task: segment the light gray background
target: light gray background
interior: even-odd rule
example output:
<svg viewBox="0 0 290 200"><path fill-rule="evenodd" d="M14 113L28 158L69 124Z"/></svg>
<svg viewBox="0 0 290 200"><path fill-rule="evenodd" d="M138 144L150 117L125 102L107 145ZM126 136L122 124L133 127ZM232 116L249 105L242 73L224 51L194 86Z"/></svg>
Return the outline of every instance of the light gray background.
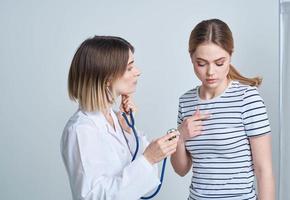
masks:
<svg viewBox="0 0 290 200"><path fill-rule="evenodd" d="M176 126L178 98L181 94L199 83L193 72L187 50L188 37L193 27L201 20L211 18L219 18L227 22L232 30L235 41L235 50L232 63L245 75L251 76L260 75L265 79L260 90L267 106L273 134L273 149L275 173L278 187L279 179L279 75L279 0L227 0L155 1L151 0L143 1L96 1L59 1L53 0L39 1L35 0L19 1L0 0L0 63L1 68L0 79L1 102L0 107L0 120L1 126L0 137L0 191L1 199L26 199L33 200L72 199L67 176L60 156L59 143L63 127L78 106L68 100L67 93L67 76L71 60L77 48L83 40L94 35L115 35L123 37L130 41L136 48L136 62L142 72L135 99L139 109L137 119L138 127L148 134L151 139L165 134L168 128ZM164 186L156 199L187 199L191 173L183 178L177 176L168 162Z"/></svg>
<svg viewBox="0 0 290 200"><path fill-rule="evenodd" d="M290 74L290 0L287 0L282 3L280 7L281 12L280 19L280 65L280 121L280 160L280 167L279 171L280 175L280 182L279 195L280 193L279 199L289 199L290 177L289 168L290 170L290 161L289 156L290 148L289 144L290 138L289 129L290 131L290 126L289 122L290 116L290 78L289 80Z"/></svg>

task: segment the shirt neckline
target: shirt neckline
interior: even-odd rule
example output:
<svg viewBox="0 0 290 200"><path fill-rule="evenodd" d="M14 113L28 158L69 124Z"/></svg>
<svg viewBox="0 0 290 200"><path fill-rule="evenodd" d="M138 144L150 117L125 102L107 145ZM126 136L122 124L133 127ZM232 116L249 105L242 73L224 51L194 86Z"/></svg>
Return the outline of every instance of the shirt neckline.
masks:
<svg viewBox="0 0 290 200"><path fill-rule="evenodd" d="M202 86L197 86L196 89L197 100L200 102L204 102L205 103L215 101L225 94L228 90L232 86L234 81L232 80L231 79L228 85L221 94L211 99L206 99L208 100L202 99L200 97L200 87Z"/></svg>

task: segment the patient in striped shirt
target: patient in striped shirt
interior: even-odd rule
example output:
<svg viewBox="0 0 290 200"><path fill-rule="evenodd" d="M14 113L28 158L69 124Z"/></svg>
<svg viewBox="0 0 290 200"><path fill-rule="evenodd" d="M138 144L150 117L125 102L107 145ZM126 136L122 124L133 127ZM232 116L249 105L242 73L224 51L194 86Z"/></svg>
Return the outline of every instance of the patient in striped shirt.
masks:
<svg viewBox="0 0 290 200"><path fill-rule="evenodd" d="M270 126L264 102L257 90L262 81L259 77L249 78L243 76L230 64L232 53L234 48L232 34L226 23L217 19L211 19L200 22L192 31L189 41L189 51L196 75L202 84L184 93L179 100L178 125L183 124L179 129L180 136L176 152L171 157L171 162L176 173L184 177L192 168L192 180L190 186L188 199L207 200L246 200L250 199L271 200L275 199L274 179L272 167L271 142ZM258 189L256 193L254 180L256 176ZM186 130L182 129L184 124L191 128Z"/></svg>

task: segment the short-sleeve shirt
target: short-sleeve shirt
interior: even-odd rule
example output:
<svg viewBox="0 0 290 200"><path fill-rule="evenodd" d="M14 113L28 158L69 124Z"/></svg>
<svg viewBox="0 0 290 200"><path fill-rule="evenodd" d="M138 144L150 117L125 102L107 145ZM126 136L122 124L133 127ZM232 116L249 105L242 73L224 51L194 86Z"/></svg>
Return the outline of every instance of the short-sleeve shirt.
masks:
<svg viewBox="0 0 290 200"><path fill-rule="evenodd" d="M184 118L191 116L198 109L203 113L207 112L211 114L210 118L203 121L203 130L201 135L188 139L185 144L187 150L190 154L192 159L192 179L190 189L189 199L196 199L201 200L206 199L231 200L256 199L256 194L254 186L254 173L253 164L249 139L251 137L270 133L270 127L265 105L256 88L251 86L241 84L237 81L232 81L224 92L219 96L209 100L202 100L199 96L199 87L190 90L181 96L179 100L178 125L182 122Z"/></svg>

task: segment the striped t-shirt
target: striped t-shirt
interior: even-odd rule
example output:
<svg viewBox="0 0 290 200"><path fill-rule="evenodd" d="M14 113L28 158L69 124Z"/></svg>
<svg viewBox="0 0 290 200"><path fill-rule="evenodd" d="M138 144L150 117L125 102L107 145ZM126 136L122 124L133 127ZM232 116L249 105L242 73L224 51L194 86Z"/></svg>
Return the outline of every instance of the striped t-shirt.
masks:
<svg viewBox="0 0 290 200"><path fill-rule="evenodd" d="M199 87L190 90L181 96L179 100L178 125L182 122L184 118L192 116L198 107L201 113L208 112L212 115L210 118L203 121L203 130L201 135L192 138L186 141L185 145L192 158L192 179L190 189L189 199L208 200L208 199L229 200L256 199L256 194L254 186L254 172L249 137L270 133L270 127L264 103L258 92L256 87L247 86L242 84L237 81L232 81L226 90L219 96L209 100L203 100L199 98Z"/></svg>

